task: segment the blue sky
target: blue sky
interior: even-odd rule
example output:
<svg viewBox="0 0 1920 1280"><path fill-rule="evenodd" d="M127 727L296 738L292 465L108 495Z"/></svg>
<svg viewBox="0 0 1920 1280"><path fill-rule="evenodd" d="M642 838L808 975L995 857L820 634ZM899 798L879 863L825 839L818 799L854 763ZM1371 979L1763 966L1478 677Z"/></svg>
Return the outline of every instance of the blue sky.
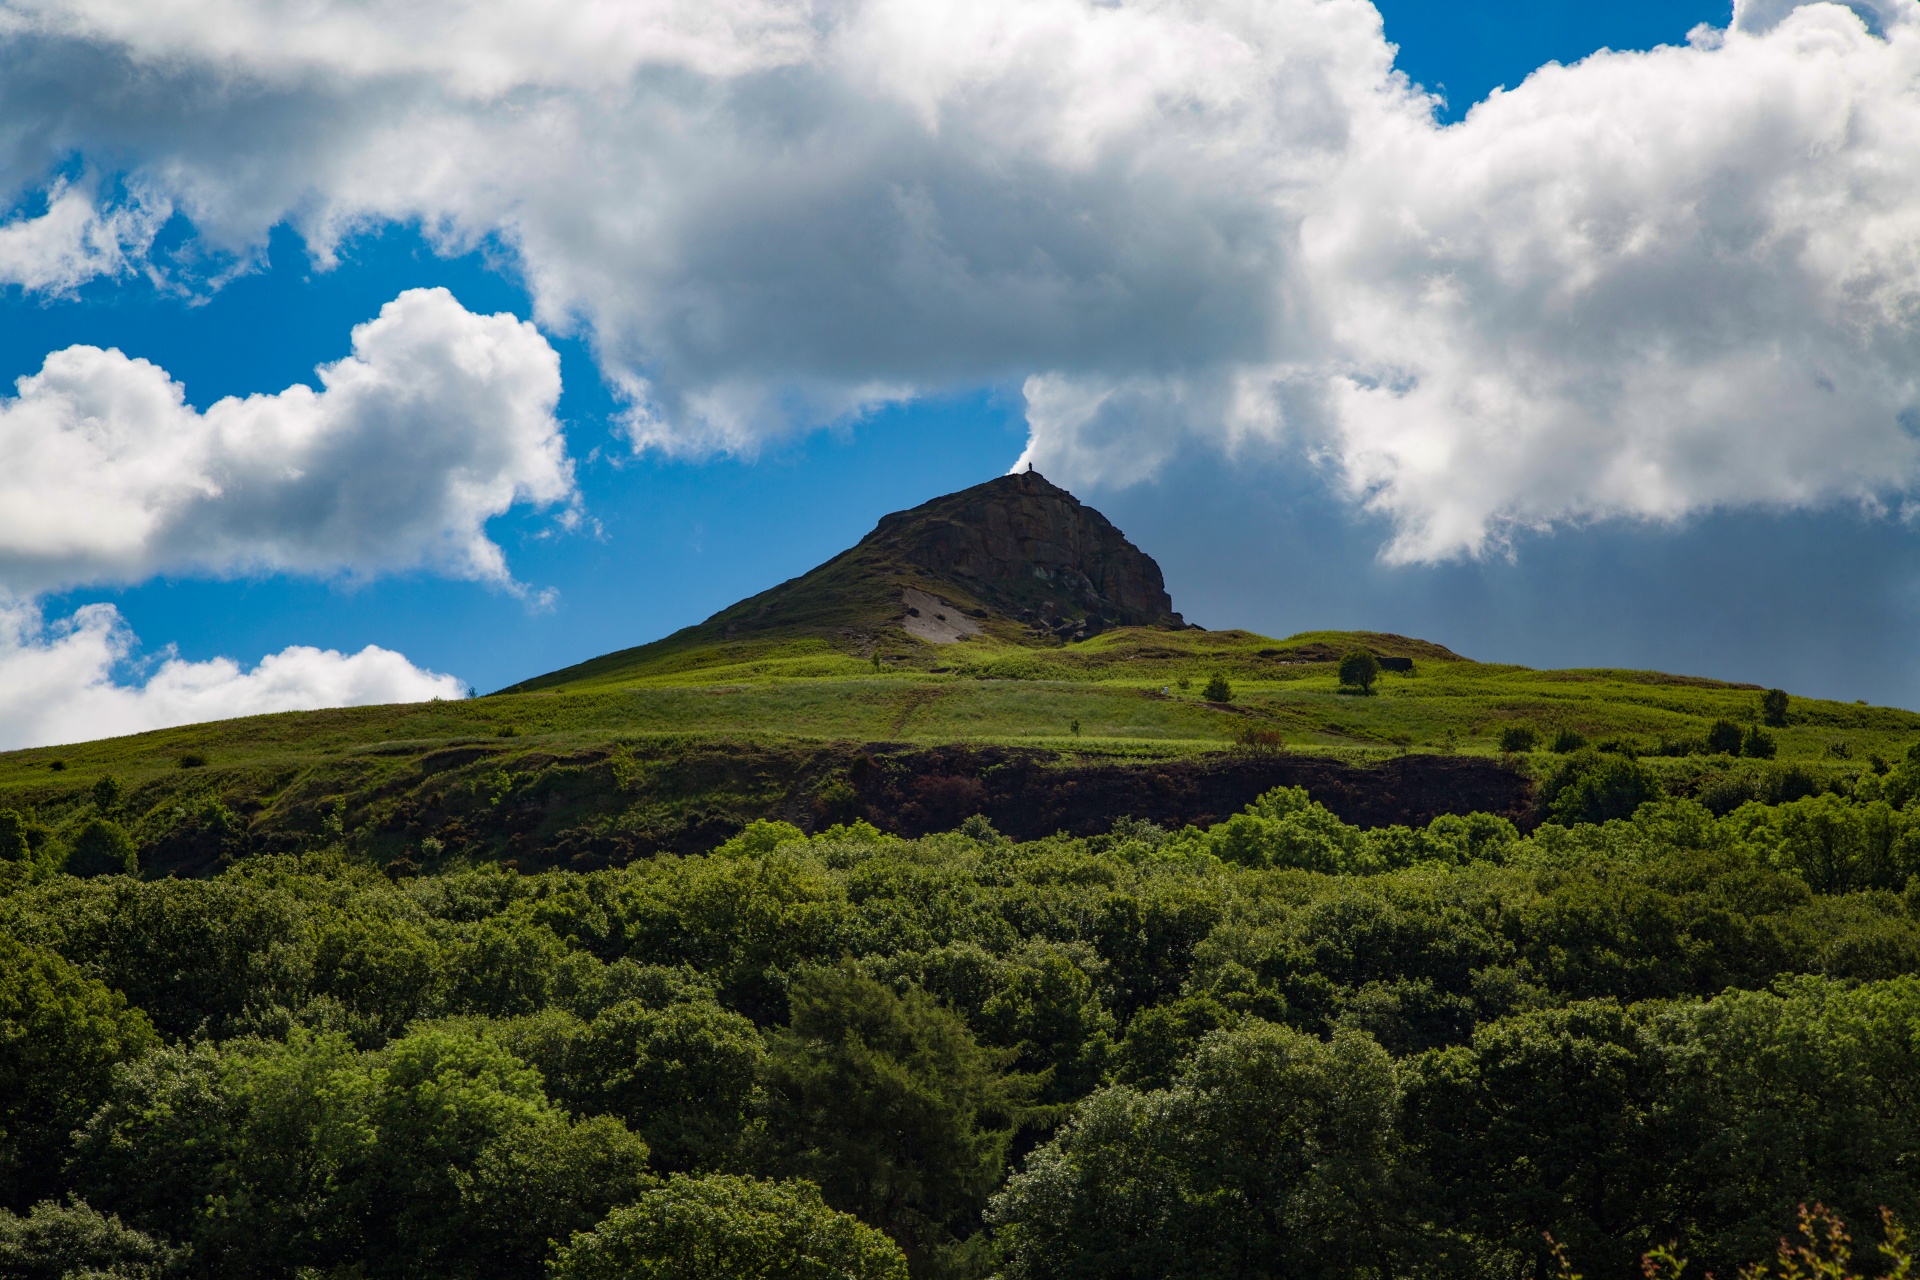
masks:
<svg viewBox="0 0 1920 1280"><path fill-rule="evenodd" d="M1165 567L1176 605L1204 625L1282 634L1321 626L1396 630L1446 643L1476 658L1534 664L1650 666L1920 707L1913 533L1900 514L1911 483L1893 472L1908 463L1899 433L1872 436L1783 408L1748 450L1737 418L1609 463L1604 442L1645 428L1604 364L1560 380L1577 389L1515 412L1512 440L1564 439L1479 497L1511 450L1450 422L1448 404L1376 413L1381 387L1418 375L1354 373L1234 435L1216 428L1233 410L1195 389L1227 357L1262 369L1305 367L1284 334L1252 351L1266 302L1192 284L1178 212L1140 212L1157 195L1120 194L1115 217L1135 243L1172 245L1165 272L1150 266L1129 288L1162 292L1193 319L1176 333L1126 316L1086 320L1086 334L1022 328L1034 310L1072 327L1107 303L1086 289L1034 302L1009 318L927 319L857 279L890 231L808 241L814 224L778 223L803 242L790 259L760 245L780 237L743 218L741 235L622 293L621 261L607 260L605 282L517 206L476 214L473 200L430 218L356 187L359 177L298 180L277 206L235 178L170 190L150 139L50 148L38 168L17 146L15 222L43 216L61 188L92 182L96 209L152 212L152 238L123 251L140 260L69 283L8 288L0 300L0 375L35 374L49 354L76 343L151 361L203 412L222 398L321 386L315 368L350 356L353 330L406 291L444 287L467 313L533 319L558 357L561 389L554 411L571 461L571 495L543 504L522 500L483 521L509 576L451 566L439 551L136 554L131 568L18 570L1 583L30 617L16 641L55 645L71 618L98 604L119 612L111 681L135 690L170 657L241 665L301 645L352 654L371 644L482 690L659 636L822 561L886 513L1006 471L1023 453L1104 510ZM1697 24L1726 28L1727 4L1379 3L1396 67L1446 100L1434 108L1431 146L1513 136L1612 89L1600 71L1504 95L1506 118L1468 109L1540 66L1683 44ZM1912 313L1860 349L1801 328L1792 298L1772 300L1749 278L1724 288L1726 316L1782 316L1679 369L1672 386L1728 379L1744 353L1801 345L1861 421L1890 423L1911 389ZM1569 344L1673 356L1723 321L1699 318L1672 269L1623 277L1604 310L1568 320ZM17 713L9 742L83 735L137 723L76 707ZM1431 354L1410 314L1398 322L1336 312L1321 328L1382 325L1380 368L1417 369ZM1391 199L1359 177L1294 223L1360 227ZM1071 260L1042 213L999 214L982 257L1044 242L1056 261ZM214 177L249 142L183 116L180 149ZM965 165L912 164L957 228L969 217ZM1450 458L1481 457L1427 486L1425 452L1399 443L1431 424ZM1514 330L1475 340L1475 357L1501 361L1541 327L1513 303ZM1682 65L1618 61L1614 70L1692 92ZM750 309L687 300L689 280L760 299ZM1328 145L1260 128L1288 166ZM1616 464L1640 476L1628 497L1578 477ZM1014 183L1008 206L1046 203L1049 177ZM821 222L858 222L860 208L823 197ZM1799 459L1846 456L1852 469L1813 476ZM70 37L142 50L140 33ZM1439 220L1468 195L1422 194ZM812 274L837 253L857 260L831 279ZM1712 247L1681 243L1673 262L1713 258ZM1446 268L1473 279L1471 248Z"/></svg>

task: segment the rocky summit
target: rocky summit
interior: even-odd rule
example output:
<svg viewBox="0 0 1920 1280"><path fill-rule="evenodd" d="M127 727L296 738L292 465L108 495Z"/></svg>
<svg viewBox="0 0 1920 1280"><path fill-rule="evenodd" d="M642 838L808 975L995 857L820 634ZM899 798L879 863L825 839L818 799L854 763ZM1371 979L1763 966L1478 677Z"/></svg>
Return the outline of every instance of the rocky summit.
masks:
<svg viewBox="0 0 1920 1280"><path fill-rule="evenodd" d="M1104 516L1034 470L1001 477L883 518L859 546L881 561L916 568L929 578L957 587L994 612L1063 638L1080 638L1116 626L1185 626L1173 607L1159 566Z"/></svg>
<svg viewBox="0 0 1920 1280"><path fill-rule="evenodd" d="M646 646L615 653L502 690L520 692L616 675L656 661L697 662L690 654L719 647L815 638L861 659L898 661L908 654L969 641L1047 647L1080 640L1120 627L1189 628L1172 606L1159 566L1099 512L1033 470L1001 477L884 517L854 546L804 574L722 609L707 620Z"/></svg>

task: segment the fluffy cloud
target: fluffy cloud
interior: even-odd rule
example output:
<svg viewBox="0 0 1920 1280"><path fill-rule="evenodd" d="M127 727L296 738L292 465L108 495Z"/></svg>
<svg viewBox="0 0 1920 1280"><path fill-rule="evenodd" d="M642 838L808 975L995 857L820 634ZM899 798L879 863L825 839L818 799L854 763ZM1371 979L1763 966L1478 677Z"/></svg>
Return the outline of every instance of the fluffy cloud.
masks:
<svg viewBox="0 0 1920 1280"><path fill-rule="evenodd" d="M187 723L289 710L462 698L466 691L460 680L416 668L398 653L370 646L353 655L297 645L265 658L251 672L224 658L195 663L169 657L140 684L116 684L114 671L131 653L136 641L111 605L90 605L50 628L35 607L17 602L0 603L0 749L63 743L134 733Z"/></svg>
<svg viewBox="0 0 1920 1280"><path fill-rule="evenodd" d="M1510 528L1620 515L1665 521L1710 508L1878 500L1903 494L1920 474L1920 21L1889 22L1884 38L1840 5L1816 4L1737 23L1732 33L1698 32L1692 45L1546 68L1444 131L1412 123L1371 137L1302 232L1331 346L1350 366L1331 375L1314 419L1351 489L1397 521L1396 557L1424 559L1498 542Z"/></svg>
<svg viewBox="0 0 1920 1280"><path fill-rule="evenodd" d="M171 213L164 199L150 205L133 200L103 212L90 190L57 180L47 193L44 211L0 224L0 284L14 284L36 293L64 295L91 279L128 273L145 257L158 230Z"/></svg>
<svg viewBox="0 0 1920 1280"><path fill-rule="evenodd" d="M559 391L558 356L532 325L509 316L468 313L445 289L404 292L353 333L353 355L319 370L320 391L299 384L276 394L224 399L200 413L185 403L184 389L153 363L82 345L53 353L0 409L0 585L22 596L67 583L140 579L159 572L270 570L361 574L423 565L482 580L511 582L501 553L483 526L517 502L554 503L570 499L573 479L554 411Z"/></svg>
<svg viewBox="0 0 1920 1280"><path fill-rule="evenodd" d="M1393 556L1418 560L1498 547L1513 529L1619 516L1663 520L1721 506L1903 501L1919 477L1920 27L1915 0L1855 0L1854 6L1742 0L1731 26L1677 47L1549 67L1447 128L1398 76L1376 11L1363 0L728 0L546 6L526 0L389 0L376 6L260 0L0 0L0 182L26 193L75 155L190 218L207 248L246 259L277 221L292 219L323 259L342 234L384 220L416 220L448 248L494 239L516 250L544 325L589 333L644 448L749 451L768 435L936 389L995 382L1027 387L1032 461L1070 481L1137 482L1181 449L1308 450L1348 494L1394 519ZM430 553L497 574L477 532ZM307 551L272 551L261 563L307 565Z"/></svg>

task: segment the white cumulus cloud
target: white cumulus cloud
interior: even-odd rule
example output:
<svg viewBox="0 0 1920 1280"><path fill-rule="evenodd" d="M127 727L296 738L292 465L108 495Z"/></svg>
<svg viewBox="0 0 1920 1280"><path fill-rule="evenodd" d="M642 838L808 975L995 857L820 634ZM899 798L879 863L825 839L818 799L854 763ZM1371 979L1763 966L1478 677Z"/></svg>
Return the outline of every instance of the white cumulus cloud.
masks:
<svg viewBox="0 0 1920 1280"><path fill-rule="evenodd" d="M443 248L502 243L518 256L542 325L590 337L641 448L750 451L767 436L932 391L988 383L1027 388L1032 461L1067 482L1138 483L1185 449L1309 454L1345 493L1394 520L1393 558L1428 559L1500 548L1516 530L1615 517L1668 520L1719 507L1903 502L1920 482L1920 6L1913 0L1742 0L1729 27L1672 47L1547 67L1448 127L1394 70L1390 35L1366 0L603 0L561 8L526 1L0 0L0 189L30 194L76 158L189 219L205 249L243 262L289 220L324 261L344 234L392 220L417 223ZM308 539L240 538L221 520L173 522L171 511L242 511L215 469L183 465L126 510L159 515L71 551L77 563L143 566L148 551L298 567L328 562ZM499 575L476 523L463 535L401 537L407 555ZM124 236L119 251L36 276L50 289L138 254ZM59 575L57 546L24 559Z"/></svg>
<svg viewBox="0 0 1920 1280"><path fill-rule="evenodd" d="M0 604L0 750L65 743L129 734L189 723L282 711L465 697L462 681L418 668L397 653L369 645L354 655L296 645L264 658L251 671L224 657L198 663L168 657L140 683L118 683L114 672L132 651L136 640L112 605L85 605L68 618L49 626L34 605L11 600Z"/></svg>
<svg viewBox="0 0 1920 1280"><path fill-rule="evenodd" d="M468 313L445 289L405 292L352 333L353 355L318 370L320 391L300 384L274 394L224 399L198 413L163 369L115 351L80 345L52 353L0 409L0 584L17 595L100 580L136 581L160 572L272 570L359 575L422 566L481 580L511 582L502 553L484 525L519 502L560 503L575 492L555 407L560 385L557 354L532 325L510 316Z"/></svg>
<svg viewBox="0 0 1920 1280"><path fill-rule="evenodd" d="M56 181L46 194L45 207L39 214L18 216L0 224L0 284L15 284L29 291L51 295L66 294L94 278L126 274L141 262L171 210L164 200L151 204L132 201L103 210L91 191L65 181Z"/></svg>

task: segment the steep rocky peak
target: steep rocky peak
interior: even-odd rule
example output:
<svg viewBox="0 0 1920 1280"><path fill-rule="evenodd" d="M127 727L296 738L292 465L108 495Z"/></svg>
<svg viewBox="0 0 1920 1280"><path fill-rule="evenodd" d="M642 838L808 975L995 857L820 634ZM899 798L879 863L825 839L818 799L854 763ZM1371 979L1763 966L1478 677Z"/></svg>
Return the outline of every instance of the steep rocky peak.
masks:
<svg viewBox="0 0 1920 1280"><path fill-rule="evenodd" d="M1155 561L1132 544L1106 517L1033 470L1001 477L884 518L860 546L954 584L995 610L1062 636L1088 635L1112 626L1182 626Z"/></svg>

